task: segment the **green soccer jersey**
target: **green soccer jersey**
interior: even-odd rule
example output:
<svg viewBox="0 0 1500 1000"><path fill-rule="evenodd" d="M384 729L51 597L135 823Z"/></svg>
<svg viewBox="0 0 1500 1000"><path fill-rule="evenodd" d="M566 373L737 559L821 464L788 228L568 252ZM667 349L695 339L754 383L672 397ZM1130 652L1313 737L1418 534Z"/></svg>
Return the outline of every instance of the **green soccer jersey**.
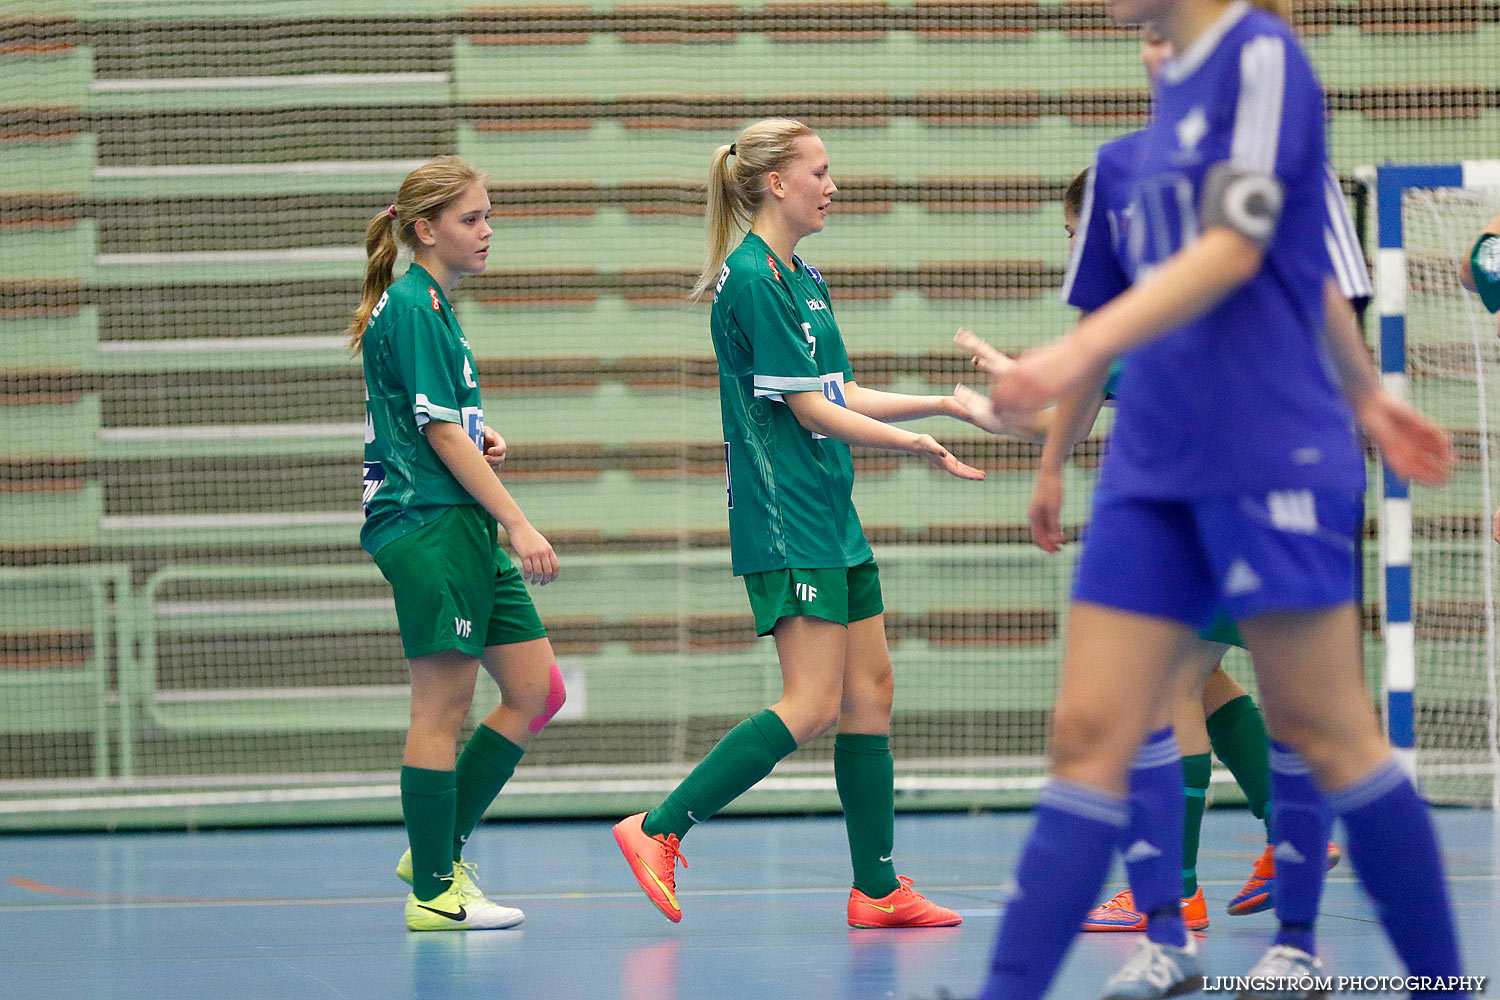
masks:
<svg viewBox="0 0 1500 1000"><path fill-rule="evenodd" d="M458 422L482 449L483 413L474 358L442 289L426 270L415 264L385 292L373 311L362 342L366 396L363 499L366 518L361 534L361 545L372 554L391 541L437 518L450 506L476 504L471 494L456 480L427 441L425 429L430 421Z"/></svg>
<svg viewBox="0 0 1500 1000"><path fill-rule="evenodd" d="M1473 247L1470 257L1471 271L1476 290L1486 308L1493 313L1500 312L1500 235L1488 233L1480 236Z"/></svg>
<svg viewBox="0 0 1500 1000"><path fill-rule="evenodd" d="M718 281L711 316L711 334L718 362L733 570L736 576L778 569L852 567L873 558L852 502L853 466L848 445L803 429L785 402L784 392L819 391L838 405L844 405L844 384L854 378L824 283L817 271L794 256L791 266L779 260L761 238L750 233L728 258Z"/></svg>

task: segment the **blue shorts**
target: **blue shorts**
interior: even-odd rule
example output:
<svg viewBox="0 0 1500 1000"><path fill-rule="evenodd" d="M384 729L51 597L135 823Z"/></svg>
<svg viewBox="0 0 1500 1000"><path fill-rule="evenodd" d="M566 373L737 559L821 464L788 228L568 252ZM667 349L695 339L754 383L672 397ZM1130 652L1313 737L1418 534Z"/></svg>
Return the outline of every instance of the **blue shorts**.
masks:
<svg viewBox="0 0 1500 1000"><path fill-rule="evenodd" d="M1197 630L1207 626L1220 610L1237 622L1268 612L1319 609L1356 600L1355 534L1361 506L1358 495L1327 491L1289 490L1262 495L1165 500L1097 495L1072 591L1073 599L1183 623Z"/></svg>

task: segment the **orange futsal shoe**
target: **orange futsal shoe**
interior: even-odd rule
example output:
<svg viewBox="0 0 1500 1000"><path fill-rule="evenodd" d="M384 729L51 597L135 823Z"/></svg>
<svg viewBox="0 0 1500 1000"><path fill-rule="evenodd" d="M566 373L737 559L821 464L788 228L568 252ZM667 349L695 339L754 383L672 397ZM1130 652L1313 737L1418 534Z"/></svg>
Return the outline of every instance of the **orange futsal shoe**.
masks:
<svg viewBox="0 0 1500 1000"><path fill-rule="evenodd" d="M1147 926L1147 916L1135 909L1132 891L1126 889L1104 904L1091 910L1081 925L1081 930L1087 932L1132 931L1144 931ZM1182 915L1187 929L1191 931L1205 930L1209 925L1205 899L1200 886L1191 897L1183 898L1180 902Z"/></svg>
<svg viewBox="0 0 1500 1000"><path fill-rule="evenodd" d="M1198 931L1205 930L1209 925L1206 902L1200 886L1192 896L1181 899L1181 911L1187 930L1192 931Z"/></svg>
<svg viewBox="0 0 1500 1000"><path fill-rule="evenodd" d="M1087 932L1140 931L1146 930L1147 916L1135 909L1132 891L1128 889L1119 893L1107 902L1089 911L1081 925L1081 930Z"/></svg>
<svg viewBox="0 0 1500 1000"><path fill-rule="evenodd" d="M858 889L851 889L847 910L848 925L857 928L942 927L959 925L963 919L954 911L933 903L912 888L913 880L905 876L898 876L899 887L894 891L881 899L873 899Z"/></svg>
<svg viewBox="0 0 1500 1000"><path fill-rule="evenodd" d="M652 836L645 834L642 826L646 812L627 817L613 827L614 836L637 881L650 899L671 922L680 922L682 913L675 894L675 864L680 860L685 868L689 865L680 851L678 837L674 834Z"/></svg>
<svg viewBox="0 0 1500 1000"><path fill-rule="evenodd" d="M1261 856L1256 860L1250 877L1240 892L1236 895L1227 908L1227 912L1233 915L1246 915L1263 911L1274 906L1276 876L1274 847L1268 844ZM1327 869L1333 869L1341 859L1341 852L1335 843L1329 841L1327 853Z"/></svg>

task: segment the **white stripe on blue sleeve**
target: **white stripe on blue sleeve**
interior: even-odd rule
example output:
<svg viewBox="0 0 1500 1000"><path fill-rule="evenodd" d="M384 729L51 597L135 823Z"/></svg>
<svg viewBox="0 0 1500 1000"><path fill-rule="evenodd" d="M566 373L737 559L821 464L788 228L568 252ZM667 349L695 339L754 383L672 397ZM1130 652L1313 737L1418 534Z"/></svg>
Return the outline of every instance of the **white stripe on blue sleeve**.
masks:
<svg viewBox="0 0 1500 1000"><path fill-rule="evenodd" d="M1350 289L1355 281L1349 269L1349 263L1338 243L1337 237L1332 227L1325 226L1323 234L1326 251L1341 293L1346 300L1363 297L1356 293L1351 293Z"/></svg>
<svg viewBox="0 0 1500 1000"><path fill-rule="evenodd" d="M1273 35L1257 36L1244 46L1240 54L1240 86L1231 149L1231 161L1238 166L1263 174L1275 174L1284 101L1286 69L1285 47L1282 39Z"/></svg>
<svg viewBox="0 0 1500 1000"><path fill-rule="evenodd" d="M1324 235L1325 243L1343 295L1348 299L1368 299L1373 297L1373 288L1352 219L1336 174L1325 164L1324 191L1328 223Z"/></svg>

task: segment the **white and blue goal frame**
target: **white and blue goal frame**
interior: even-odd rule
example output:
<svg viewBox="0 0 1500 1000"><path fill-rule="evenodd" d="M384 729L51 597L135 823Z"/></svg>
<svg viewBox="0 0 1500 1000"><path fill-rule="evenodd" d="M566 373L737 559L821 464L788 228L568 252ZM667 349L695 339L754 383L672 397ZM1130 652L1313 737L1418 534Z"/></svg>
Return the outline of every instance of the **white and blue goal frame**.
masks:
<svg viewBox="0 0 1500 1000"><path fill-rule="evenodd" d="M1377 225L1376 287L1379 316L1379 349L1382 383L1403 398L1411 397L1406 367L1406 326L1407 268L1402 215L1403 195L1410 188L1459 188L1500 187L1500 161L1467 161L1458 163L1413 165L1388 164L1359 171L1362 179L1374 181ZM1412 517L1407 484L1383 465L1379 539L1382 571L1382 617L1386 722L1389 738L1402 765L1414 775L1416 764L1415 719L1416 656L1412 580Z"/></svg>

